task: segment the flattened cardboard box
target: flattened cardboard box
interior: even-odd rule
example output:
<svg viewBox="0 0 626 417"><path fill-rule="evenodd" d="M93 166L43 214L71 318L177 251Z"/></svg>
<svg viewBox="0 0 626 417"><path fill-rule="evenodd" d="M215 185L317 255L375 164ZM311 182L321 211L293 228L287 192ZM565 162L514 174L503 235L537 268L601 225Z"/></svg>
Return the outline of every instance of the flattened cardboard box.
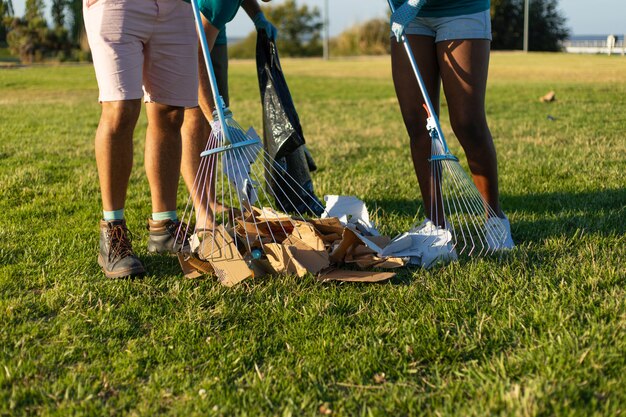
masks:
<svg viewBox="0 0 626 417"><path fill-rule="evenodd" d="M275 272L279 274L294 274L301 278L306 275L307 271L297 260L294 256L289 246L279 244L272 243L264 245L264 246L268 260Z"/></svg>
<svg viewBox="0 0 626 417"><path fill-rule="evenodd" d="M230 287L235 285L244 280L253 276L252 272L242 257L237 248L234 241L221 224L214 231L208 232L203 232L200 247L202 257L208 261L214 270L220 282L224 285Z"/></svg>
<svg viewBox="0 0 626 417"><path fill-rule="evenodd" d="M326 274L321 275L317 280L324 282L332 281L353 282L366 282L371 283L384 281L393 278L396 274L392 272L381 272L337 270L334 270Z"/></svg>
<svg viewBox="0 0 626 417"><path fill-rule="evenodd" d="M292 234L283 243L288 246L293 256L309 273L316 274L330 265L329 255L325 248L324 242L318 237L315 229L310 223L298 223Z"/></svg>

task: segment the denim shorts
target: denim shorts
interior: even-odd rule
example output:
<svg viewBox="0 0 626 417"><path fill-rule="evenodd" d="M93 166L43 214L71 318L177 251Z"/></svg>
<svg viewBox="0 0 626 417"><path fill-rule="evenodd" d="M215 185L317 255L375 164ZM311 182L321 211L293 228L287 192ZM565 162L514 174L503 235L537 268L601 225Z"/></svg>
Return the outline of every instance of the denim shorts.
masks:
<svg viewBox="0 0 626 417"><path fill-rule="evenodd" d="M485 9L485 11L472 14L448 17L417 17L404 28L407 35L421 35L434 37L436 42L451 40L478 39L485 39L492 40L491 28L490 11Z"/></svg>

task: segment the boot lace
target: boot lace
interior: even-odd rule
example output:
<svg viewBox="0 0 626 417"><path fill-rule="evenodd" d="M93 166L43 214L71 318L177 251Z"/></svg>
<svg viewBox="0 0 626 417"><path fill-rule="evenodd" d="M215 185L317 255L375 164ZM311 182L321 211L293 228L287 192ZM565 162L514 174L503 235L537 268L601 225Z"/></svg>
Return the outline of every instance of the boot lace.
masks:
<svg viewBox="0 0 626 417"><path fill-rule="evenodd" d="M181 221L173 221L166 224L166 229L170 235L174 238L176 243L182 245L185 241L185 230L187 230L187 226L185 222ZM179 232L180 229L180 234Z"/></svg>
<svg viewBox="0 0 626 417"><path fill-rule="evenodd" d="M132 233L123 225L115 225L108 230L108 235L110 243L109 257L109 261L116 258L124 258L133 255L132 246Z"/></svg>

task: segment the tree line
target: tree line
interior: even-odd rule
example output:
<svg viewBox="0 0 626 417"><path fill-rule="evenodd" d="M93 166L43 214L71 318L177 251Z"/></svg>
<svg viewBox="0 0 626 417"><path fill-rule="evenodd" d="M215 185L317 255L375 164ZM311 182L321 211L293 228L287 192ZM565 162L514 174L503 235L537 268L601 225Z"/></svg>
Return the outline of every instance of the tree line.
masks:
<svg viewBox="0 0 626 417"><path fill-rule="evenodd" d="M8 47L11 53L25 63L44 61L48 59L81 61L91 59L85 37L82 15L82 0L50 0L51 23L47 22L44 16L44 0L26 0L24 17L15 17L12 0L0 0L0 46ZM282 56L320 56L322 52L322 38L323 22L319 8L300 5L294 0L289 0L281 4L264 6L264 11L269 20L275 23L279 31L278 46ZM530 14L529 49L535 51L559 51L562 43L569 35L566 20L558 10L558 0L530 0ZM389 52L389 15L387 18L375 19L348 29L330 41L331 54L336 56L374 54L384 54ZM524 0L491 0L491 12L493 39L492 49L514 50L523 48ZM247 38L230 47L230 57L251 58L255 55L256 35L253 31Z"/></svg>
<svg viewBox="0 0 626 417"><path fill-rule="evenodd" d="M279 31L278 47L282 55L291 56L320 56L322 52L322 43L321 32L323 24L319 9L305 6L298 6L294 0L289 0L281 5L269 6L264 10L269 20L276 23ZM386 18L374 19L348 29L330 40L331 55L339 56L389 54L390 46L389 37L390 29L389 14ZM529 20L530 24L529 37L529 49L533 51L561 51L561 44L569 35L566 20L558 9L558 0L530 0ZM491 0L492 31L493 35L492 50L520 50L523 45L524 17L524 0ZM240 58L253 58L255 53L254 47L256 36L251 32L245 39L230 48L230 56Z"/></svg>
<svg viewBox="0 0 626 417"><path fill-rule="evenodd" d="M44 15L45 5L43 0L26 0L24 16L20 17L15 16L12 0L0 0L0 45L8 47L11 54L18 57L24 63L40 62L49 59L64 61L70 60L81 61L90 59L89 50L85 47L84 36L84 28L82 12L82 0L51 0L50 5L51 23L47 21Z"/></svg>

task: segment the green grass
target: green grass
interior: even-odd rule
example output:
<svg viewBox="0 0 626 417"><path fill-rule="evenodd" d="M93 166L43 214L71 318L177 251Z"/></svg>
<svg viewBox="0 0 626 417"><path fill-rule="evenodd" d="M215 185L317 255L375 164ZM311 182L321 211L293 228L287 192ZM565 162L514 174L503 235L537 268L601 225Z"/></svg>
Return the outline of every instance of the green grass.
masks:
<svg viewBox="0 0 626 417"><path fill-rule="evenodd" d="M329 408L334 415L506 415L620 415L626 411L626 208L626 138L626 60L621 57L494 53L488 92L488 115L498 151L503 206L510 218L518 248L506 256L456 264L434 270L402 269L392 282L379 285L317 283L313 278L278 277L258 279L228 290L213 280L184 280L174 259L147 254L144 222L151 212L148 188L143 168L144 117L136 130L136 155L126 212L137 251L151 273L141 281L110 281L103 278L96 263L98 221L101 210L92 142L99 115L95 78L90 65L0 69L0 415L320 415ZM318 194L355 195L365 200L384 234L392 235L405 229L422 216L404 130L392 86L388 58L330 61L284 59L283 64L310 147L320 169L313 177ZM231 62L233 114L242 125L262 126L254 62ZM551 89L559 100L547 105L537 99ZM458 149L444 116L441 121L456 153ZM181 209L187 192L180 186Z"/></svg>

